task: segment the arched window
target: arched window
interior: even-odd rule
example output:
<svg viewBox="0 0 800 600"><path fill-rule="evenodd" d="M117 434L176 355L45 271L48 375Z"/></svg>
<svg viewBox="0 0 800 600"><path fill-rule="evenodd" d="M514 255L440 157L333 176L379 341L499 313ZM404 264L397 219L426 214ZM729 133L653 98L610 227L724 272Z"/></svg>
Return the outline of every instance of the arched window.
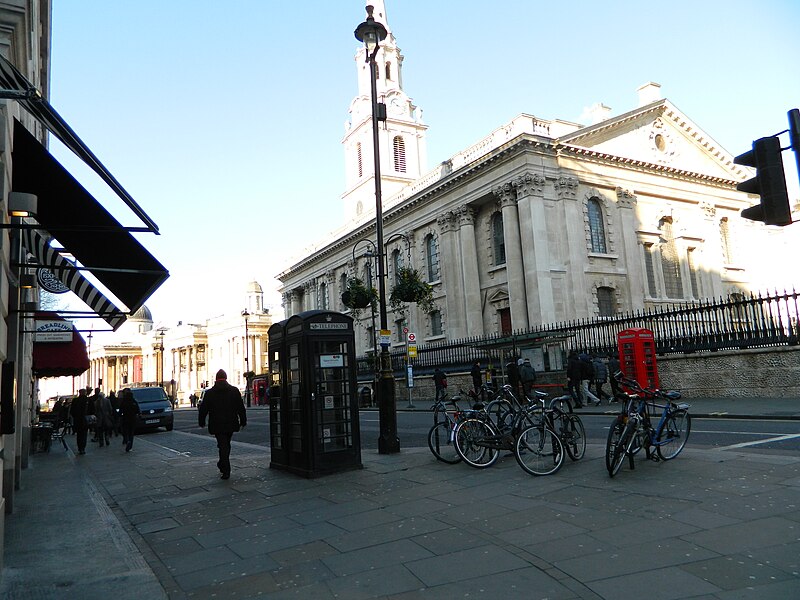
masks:
<svg viewBox="0 0 800 600"><path fill-rule="evenodd" d="M502 212L496 212L492 217L491 223L492 229L493 257L495 266L506 264L506 259L504 237L504 230Z"/></svg>
<svg viewBox="0 0 800 600"><path fill-rule="evenodd" d="M733 249L730 237L730 225L727 217L720 219L720 235L723 258L723 264L733 264Z"/></svg>
<svg viewBox="0 0 800 600"><path fill-rule="evenodd" d="M399 283L399 278L400 270L403 266L403 258L402 254L399 249L395 249L391 255L392 261L392 265L394 272L394 278L395 284Z"/></svg>
<svg viewBox="0 0 800 600"><path fill-rule="evenodd" d="M392 79L391 74L391 62L387 62L385 66L385 78L388 82Z"/></svg>
<svg viewBox="0 0 800 600"><path fill-rule="evenodd" d="M657 289L655 276L654 259L654 248L652 243L646 243L642 245L643 251L643 256L648 289L647 290L650 298L657 298Z"/></svg>
<svg viewBox="0 0 800 600"><path fill-rule="evenodd" d="M600 317L612 317L616 312L614 293L613 288L607 287L598 287L597 291L598 313Z"/></svg>
<svg viewBox="0 0 800 600"><path fill-rule="evenodd" d="M700 298L699 283L698 279L696 255L696 248L687 248L687 265L689 270L691 290L693 298Z"/></svg>
<svg viewBox="0 0 800 600"><path fill-rule="evenodd" d="M684 298L680 266L680 262L674 238L672 219L666 218L661 220L659 228L661 231L660 246L661 254L661 263L664 280L665 290L665 294L667 298Z"/></svg>
<svg viewBox="0 0 800 600"><path fill-rule="evenodd" d="M438 336L443 335L443 329L441 311L436 310L430 313L431 333L432 336Z"/></svg>
<svg viewBox="0 0 800 600"><path fill-rule="evenodd" d="M405 173L406 171L406 159L405 144L403 138L400 136L395 136L393 139L394 163L394 167L395 171Z"/></svg>
<svg viewBox="0 0 800 600"><path fill-rule="evenodd" d="M347 278L348 278L346 273L342 273L339 278L340 290L339 296L341 301L341 295L346 291L347 287ZM344 304L342 300L342 310L349 310Z"/></svg>
<svg viewBox="0 0 800 600"><path fill-rule="evenodd" d="M606 253L607 249L606 242L602 208L600 202L597 198L590 198L587 204L587 208L591 246L591 251L598 253Z"/></svg>
<svg viewBox="0 0 800 600"><path fill-rule="evenodd" d="M356 144L358 176L360 179L363 175L363 163L362 150L362 146L360 142Z"/></svg>
<svg viewBox="0 0 800 600"><path fill-rule="evenodd" d="M328 310L329 306L328 297L328 288L327 284L323 282L319 285L318 292L318 297L317 301L318 309L323 310Z"/></svg>
<svg viewBox="0 0 800 600"><path fill-rule="evenodd" d="M436 238L432 233L425 237L425 246L427 270L427 278L428 282L438 281L440 276L439 273L439 260L437 242Z"/></svg>

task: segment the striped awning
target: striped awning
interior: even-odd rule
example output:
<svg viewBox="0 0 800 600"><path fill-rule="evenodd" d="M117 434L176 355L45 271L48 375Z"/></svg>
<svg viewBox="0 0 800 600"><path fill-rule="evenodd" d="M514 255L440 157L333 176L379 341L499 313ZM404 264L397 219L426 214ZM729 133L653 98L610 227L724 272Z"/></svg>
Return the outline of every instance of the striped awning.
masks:
<svg viewBox="0 0 800 600"><path fill-rule="evenodd" d="M125 313L118 308L87 279L83 275L75 264L64 258L50 243L52 238L45 233L34 229L24 229L22 233L23 244L26 250L34 257L38 264L51 270L58 279L71 290L96 314L110 325L113 330L117 330L125 321L127 317Z"/></svg>

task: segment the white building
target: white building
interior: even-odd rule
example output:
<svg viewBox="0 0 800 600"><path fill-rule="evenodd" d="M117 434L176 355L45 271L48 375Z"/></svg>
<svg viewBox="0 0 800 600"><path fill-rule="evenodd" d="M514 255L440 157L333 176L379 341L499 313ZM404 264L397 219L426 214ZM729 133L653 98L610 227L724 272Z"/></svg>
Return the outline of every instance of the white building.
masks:
<svg viewBox="0 0 800 600"><path fill-rule="evenodd" d="M154 320L148 308L144 306L134 313L117 332L93 336L89 340L90 369L70 387L79 388L86 385L100 387L107 393L131 386L163 385L170 396L176 399L178 405L189 405L191 393L198 395L206 385L213 385L215 373L223 368L228 375L228 381L243 390L247 387L245 373L261 374L267 372L267 356L268 330L272 323L272 317L264 304L262 286L256 281L251 281L245 291L243 309L210 318L202 323L185 323L181 321L174 325L162 324Z"/></svg>
<svg viewBox="0 0 800 600"><path fill-rule="evenodd" d="M438 309L426 315L412 305L407 314L389 313L393 347L404 345L403 327L415 332L420 343L518 330L570 319L608 316L623 311L742 293L757 289L791 287L795 282L764 258L791 245L786 231L743 220L739 212L755 202L734 187L751 174L733 163L734 158L675 105L661 96L660 84L650 82L640 86L634 107L618 115L602 104L595 105L591 123L575 123L522 113L427 173L424 169L426 127L402 86L402 60L395 35L390 33L377 55L378 91L387 103L388 120L379 129L387 268L387 294L410 249L411 263L433 287ZM375 237L375 209L368 71L362 48L355 56L357 95L350 107L351 118L343 141L347 187L343 196L346 219L344 227L316 245L314 251L279 274L286 317L308 309L325 308L347 311L340 298L348 275L366 279L364 254L353 250L360 241ZM371 320L361 318L357 331L357 353L373 348L375 332ZM375 15L391 32L382 2L376 2Z"/></svg>

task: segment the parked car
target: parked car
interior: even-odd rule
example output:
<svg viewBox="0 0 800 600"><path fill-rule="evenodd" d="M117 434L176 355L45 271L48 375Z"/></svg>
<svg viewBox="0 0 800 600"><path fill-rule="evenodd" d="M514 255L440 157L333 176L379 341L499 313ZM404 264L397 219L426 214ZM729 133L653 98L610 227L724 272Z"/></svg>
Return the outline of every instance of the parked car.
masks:
<svg viewBox="0 0 800 600"><path fill-rule="evenodd" d="M141 411L137 423L137 429L141 429L165 427L167 431L172 431L174 426L174 421L173 406L168 397L165 391L162 387L144 387L140 388L131 388L135 400L138 404Z"/></svg>

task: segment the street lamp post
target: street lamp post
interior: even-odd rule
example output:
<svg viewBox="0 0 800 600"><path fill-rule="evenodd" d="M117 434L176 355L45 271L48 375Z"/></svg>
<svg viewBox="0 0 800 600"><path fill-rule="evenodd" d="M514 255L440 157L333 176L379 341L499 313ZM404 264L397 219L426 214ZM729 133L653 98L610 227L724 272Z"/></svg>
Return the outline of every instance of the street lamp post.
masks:
<svg viewBox="0 0 800 600"><path fill-rule="evenodd" d="M159 344L158 348L160 353L160 366L159 385L163 388L164 359L164 343L165 329L162 328L158 329Z"/></svg>
<svg viewBox="0 0 800 600"><path fill-rule="evenodd" d="M382 212L381 181L379 144L379 107L377 97L376 64L375 58L379 48L379 43L387 37L387 31L384 25L373 18L373 6L366 6L367 19L358 26L354 32L355 38L366 45L366 61L369 65L371 90L376 216L376 238L378 253L378 284L381 337L382 341L388 328L386 297L386 277L384 255ZM376 392L379 407L380 433L378 441L378 449L381 454L399 453L400 447L397 432L397 419L395 399L395 385L388 343L381 342L380 375ZM385 115L385 106L384 110L381 114Z"/></svg>
<svg viewBox="0 0 800 600"><path fill-rule="evenodd" d="M249 343L248 320L250 314L246 308L240 313L244 319L245 327L245 383L246 381L245 397L247 406L250 407L251 403L249 379L248 375L249 373Z"/></svg>

